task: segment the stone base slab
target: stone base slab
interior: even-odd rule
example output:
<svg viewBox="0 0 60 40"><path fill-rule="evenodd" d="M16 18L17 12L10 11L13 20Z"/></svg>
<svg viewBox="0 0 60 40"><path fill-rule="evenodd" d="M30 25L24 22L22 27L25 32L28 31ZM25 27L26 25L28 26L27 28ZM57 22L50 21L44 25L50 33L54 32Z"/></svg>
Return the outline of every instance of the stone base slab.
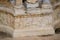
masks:
<svg viewBox="0 0 60 40"><path fill-rule="evenodd" d="M52 34L50 35L55 34L53 27L40 27L42 28L34 29L15 29L14 34L13 32L13 37L21 37L28 36L32 36L43 35L47 35Z"/></svg>
<svg viewBox="0 0 60 40"><path fill-rule="evenodd" d="M55 34L53 27L41 27L35 28L31 29L33 28L29 29L14 29L8 26L2 25L0 25L0 31L5 32L9 34L13 37L22 37L27 36L31 36L44 35L48 35L51 34L49 35Z"/></svg>

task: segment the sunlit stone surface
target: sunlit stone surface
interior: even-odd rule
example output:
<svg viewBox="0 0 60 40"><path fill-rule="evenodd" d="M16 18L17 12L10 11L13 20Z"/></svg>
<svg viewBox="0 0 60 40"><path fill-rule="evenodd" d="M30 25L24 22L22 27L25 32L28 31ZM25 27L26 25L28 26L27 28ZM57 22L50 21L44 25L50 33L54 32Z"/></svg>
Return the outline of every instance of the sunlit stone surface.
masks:
<svg viewBox="0 0 60 40"><path fill-rule="evenodd" d="M27 8L25 8L25 6L23 4L22 0L16 0L16 4L15 5L12 5L12 7L13 9L9 8L9 6L3 10L3 9L0 9L0 31L6 32L6 33L10 34L12 37L20 37L20 36L52 35L56 33L54 32L54 28L53 28L54 26L53 26L54 17L53 17L54 11L53 12L52 5L50 4L50 1L48 0L47 2L45 1L44 2L48 4L43 4L41 5L42 8L39 7L39 3L38 2L36 2L37 0L34 0L32 1L32 0L29 1L29 0L26 1L26 3L28 3L28 4L26 4L26 6ZM0 6L1 8L2 6ZM32 5L30 6L30 5ZM47 7L49 7L47 8ZM28 1L28 2L27 2ZM29 3L28 2L29 2ZM37 4L36 3L37 3ZM6 5L6 4L5 4ZM38 5L37 4L38 4ZM10 10L9 10L10 9ZM12 10L12 11L11 11Z"/></svg>
<svg viewBox="0 0 60 40"><path fill-rule="evenodd" d="M34 17L33 16L31 17L28 16L27 18L22 18L16 17L15 20L15 29L17 30L13 31L16 33L14 33L14 37L17 36L29 36L27 35L32 36L37 35L41 35L54 34L52 23L53 20L52 15L46 15L48 16L46 16L38 17L40 16ZM45 32L45 33L44 34L44 32Z"/></svg>

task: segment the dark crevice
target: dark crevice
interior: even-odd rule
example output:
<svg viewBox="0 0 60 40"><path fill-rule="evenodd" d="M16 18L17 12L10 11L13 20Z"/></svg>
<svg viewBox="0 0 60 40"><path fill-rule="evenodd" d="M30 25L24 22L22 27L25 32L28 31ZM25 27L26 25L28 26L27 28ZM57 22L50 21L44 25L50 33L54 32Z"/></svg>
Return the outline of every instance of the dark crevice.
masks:
<svg viewBox="0 0 60 40"><path fill-rule="evenodd" d="M24 3L26 0L21 1Z"/></svg>
<svg viewBox="0 0 60 40"><path fill-rule="evenodd" d="M56 28L58 29L55 29L55 33L58 34L60 34L60 28Z"/></svg>
<svg viewBox="0 0 60 40"><path fill-rule="evenodd" d="M0 32L0 38L7 38L7 37L11 38L11 34L10 36L9 34L4 32Z"/></svg>
<svg viewBox="0 0 60 40"><path fill-rule="evenodd" d="M26 5L27 7L26 2L27 0L22 0L24 7L27 8Z"/></svg>

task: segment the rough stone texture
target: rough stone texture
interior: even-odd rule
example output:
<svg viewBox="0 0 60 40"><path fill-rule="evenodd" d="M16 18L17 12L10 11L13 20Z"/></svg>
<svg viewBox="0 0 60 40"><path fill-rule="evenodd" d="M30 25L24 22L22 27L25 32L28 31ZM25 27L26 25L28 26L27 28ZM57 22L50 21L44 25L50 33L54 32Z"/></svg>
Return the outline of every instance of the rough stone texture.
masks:
<svg viewBox="0 0 60 40"><path fill-rule="evenodd" d="M38 0L27 0L27 2L34 3Z"/></svg>
<svg viewBox="0 0 60 40"><path fill-rule="evenodd" d="M34 35L35 36L35 35L48 35L48 34L54 34L54 29L53 29L53 26L52 23L54 19L53 19L53 17L52 17L53 15L52 14L49 14L49 13L52 13L52 10L51 11L49 6L51 6L51 5L48 5L49 8L47 8L47 6L44 6L44 7L46 10L43 9L42 14L37 14L38 12L34 13L32 12L30 10L31 14L29 14L29 12L27 13L28 10L26 9L25 11L24 8L21 6L22 5L22 0L16 0L16 5L15 6L13 5L14 6L13 9L14 11L13 11L14 13L10 13L11 11L8 10L8 11L6 11L6 14L4 10L1 10L4 11L4 13L3 13L2 12L0 13L1 15L0 15L0 19L1 21L0 22L2 24L0 25L0 29L5 32L7 32L12 35L13 37L19 37L19 36L33 36ZM34 3L34 6L36 1L36 0L34 0L32 1L30 0L30 3ZM48 11L47 13L46 10ZM45 15L44 13L46 13ZM7 8L10 9L10 8ZM7 10L7 9L4 9ZM23 14L23 15L20 15ZM43 12L45 12L43 13ZM50 12L48 13L48 12ZM29 0L28 0L29 1ZM20 4L21 4L21 5ZM44 4L45 5L45 4ZM17 6L18 5L18 6ZM31 7L32 8L32 7ZM35 7L34 7L35 8ZM41 8L42 9L42 8ZM38 9L39 10L39 9ZM48 9L48 10L47 9ZM34 11L34 10L33 11ZM36 11L36 10L35 10ZM8 12L9 11L9 12ZM26 14L25 13L26 13ZM47 15L46 15L47 14ZM41 16L40 16L41 15Z"/></svg>
<svg viewBox="0 0 60 40"><path fill-rule="evenodd" d="M28 36L37 35L41 35L54 34L54 31L52 23L53 19L52 15L47 15L45 16L41 16L43 17L37 16L38 17L33 16L35 17L32 16L28 17L30 16L26 17L20 17L22 18L18 17L15 17L15 28L14 35L12 36L17 37L19 37L19 35L22 36ZM46 29L45 30L45 28L46 28ZM45 32L46 32L46 33L45 34Z"/></svg>
<svg viewBox="0 0 60 40"><path fill-rule="evenodd" d="M0 12L0 24L2 24L7 25L13 27L14 25L13 26L14 22L14 17L10 14L6 12Z"/></svg>
<svg viewBox="0 0 60 40"><path fill-rule="evenodd" d="M54 22L55 20L54 24L54 27L55 29L60 28L60 24L59 26L60 22L60 5L58 5L60 4L56 5L55 10L54 14L55 12L54 17Z"/></svg>
<svg viewBox="0 0 60 40"><path fill-rule="evenodd" d="M14 17L13 15L6 12L0 12L0 25L1 23L0 27L2 30L3 31L8 33L12 35L13 37L26 36L39 35L43 35L54 34L54 30L52 26L52 24L53 18L51 14L49 15L43 15L45 16L41 15L43 16L38 15L34 14L36 15L29 15L31 14L27 15L21 15L23 16L19 15L21 16L16 16ZM47 32L47 30L48 30L48 31ZM46 33L45 34L45 32L46 32Z"/></svg>
<svg viewBox="0 0 60 40"><path fill-rule="evenodd" d="M3 35L0 35L0 40L60 40L60 34L56 34L51 36L36 36L24 37L12 38L4 36L3 37L4 33ZM5 35L6 35L7 34L5 34Z"/></svg>
<svg viewBox="0 0 60 40"><path fill-rule="evenodd" d="M22 4L22 0L16 0L16 5L21 5Z"/></svg>
<svg viewBox="0 0 60 40"><path fill-rule="evenodd" d="M2 11L0 11L0 31L2 31L12 35L13 34L14 26L14 17L9 13Z"/></svg>
<svg viewBox="0 0 60 40"><path fill-rule="evenodd" d="M41 17L39 16L35 17L31 16L29 18L29 16L24 18L16 17L15 18L15 22L16 24L15 25L17 29L19 28L24 29L22 28L26 29L24 28L30 28L28 29L33 28L37 27L35 28L41 27L45 27L52 26L52 23L53 19L52 15L48 15L44 16Z"/></svg>

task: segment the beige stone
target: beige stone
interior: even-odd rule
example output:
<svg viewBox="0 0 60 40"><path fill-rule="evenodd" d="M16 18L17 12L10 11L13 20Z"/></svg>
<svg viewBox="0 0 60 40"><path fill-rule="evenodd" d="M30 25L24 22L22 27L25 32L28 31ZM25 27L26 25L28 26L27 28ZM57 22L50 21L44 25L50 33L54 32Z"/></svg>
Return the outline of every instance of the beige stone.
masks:
<svg viewBox="0 0 60 40"><path fill-rule="evenodd" d="M30 16L32 15L26 15L25 17L25 14L23 18L23 14L21 18L21 16L15 16L15 17L9 14L10 13L7 14L3 12L0 13L0 19L1 17L0 21L1 19L0 24L1 22L0 26L0 30L6 32L10 34L14 37L25 36L29 36L42 35L54 34L54 30L52 25L52 21L53 21L52 15L48 15L44 16L46 15L42 16L36 16L37 14ZM45 34L45 32L46 32L46 33Z"/></svg>
<svg viewBox="0 0 60 40"><path fill-rule="evenodd" d="M53 19L52 15L45 15L47 16L38 17L40 16L35 17L34 15L34 17L30 16L31 17L27 16L29 17L21 17L23 18L17 17L15 19L15 28L13 37L26 36L30 36L39 35L43 35L54 34L54 31L52 23Z"/></svg>
<svg viewBox="0 0 60 40"><path fill-rule="evenodd" d="M53 14L52 14L53 12L49 12L50 10L48 11L47 7L46 10L43 7L42 10L40 9L42 11L42 13L39 11L39 8L37 9L37 12L34 12L34 10L36 11L35 9L34 10L31 9L28 9L28 10L23 10L24 8L21 6L22 5L22 0L16 0L16 5L13 8L12 10L10 10L11 8L9 8L9 7L7 8L7 7L4 7L2 8L2 7L0 8L0 31L2 31L11 34L12 37L20 37L20 36L36 36L36 35L49 35L49 34L52 35L56 33L54 32L54 28L53 28L53 21L54 21L54 17L53 17ZM30 1L30 3L34 3L34 5L37 0L27 0L28 2ZM47 9L48 13L47 12L45 12ZM5 8L4 10L3 8ZM27 12L29 10L29 12ZM51 13L50 15L49 13ZM29 12L31 12L29 13ZM18 5L18 6L17 5ZM48 5L49 6L49 5ZM13 10L13 11L12 11ZM31 10L31 11L30 10ZM42 10L43 10L43 11ZM44 14L45 13L45 14Z"/></svg>
<svg viewBox="0 0 60 40"><path fill-rule="evenodd" d="M23 18L17 17L15 18L15 22L16 24L15 25L17 29L27 29L25 28L29 29L32 28L30 29L34 28L43 27L47 27L51 25L52 27L52 23L53 19L51 15L47 16L40 17L39 16L37 17L33 17ZM37 19L38 19L38 20L37 21Z"/></svg>
<svg viewBox="0 0 60 40"><path fill-rule="evenodd" d="M27 2L34 3L38 0L27 0Z"/></svg>
<svg viewBox="0 0 60 40"><path fill-rule="evenodd" d="M13 29L14 25L14 17L10 14L6 12L2 12L4 11L0 12L0 24L6 25L7 26L11 26Z"/></svg>
<svg viewBox="0 0 60 40"><path fill-rule="evenodd" d="M16 5L21 5L22 4L22 0L16 0Z"/></svg>

